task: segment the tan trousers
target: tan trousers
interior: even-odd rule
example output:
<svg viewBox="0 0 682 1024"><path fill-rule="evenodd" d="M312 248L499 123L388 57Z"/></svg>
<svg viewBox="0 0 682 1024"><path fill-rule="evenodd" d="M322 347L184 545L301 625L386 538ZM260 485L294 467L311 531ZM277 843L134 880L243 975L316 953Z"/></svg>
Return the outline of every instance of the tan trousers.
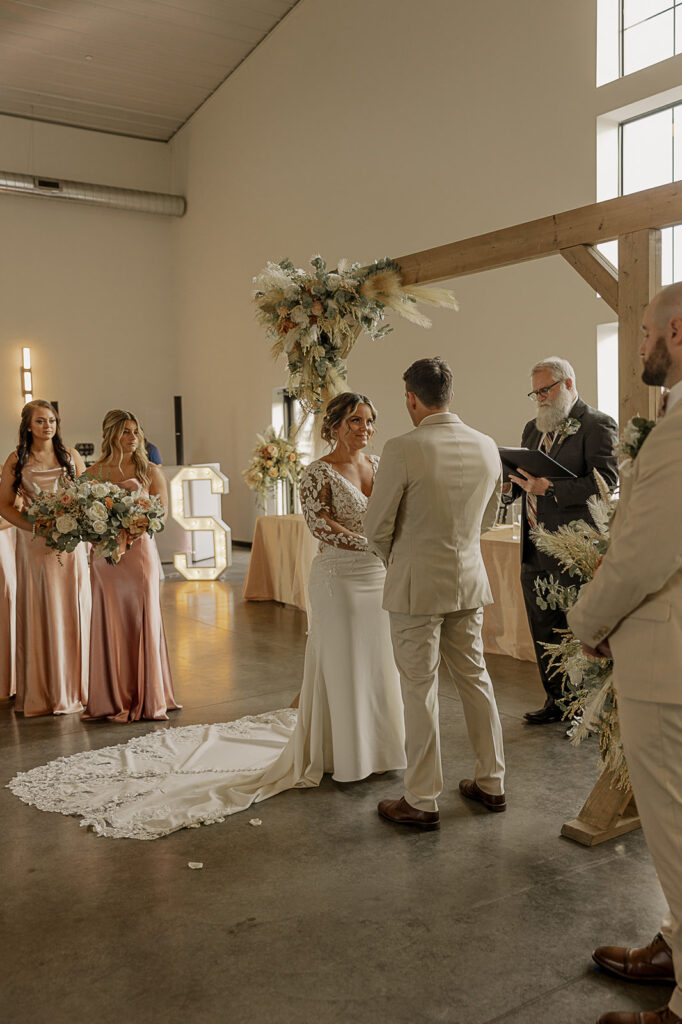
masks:
<svg viewBox="0 0 682 1024"><path fill-rule="evenodd" d="M669 1003L671 1010L682 1018L682 722L682 706L619 698L618 705L620 728L634 795L647 844L665 896L669 906L669 913L663 922L662 931L671 948L677 983Z"/></svg>
<svg viewBox="0 0 682 1024"><path fill-rule="evenodd" d="M456 685L462 702L469 738L476 756L474 777L481 789L493 795L503 794L504 764L502 732L492 684L486 668L481 637L483 608L442 614L422 616L389 613L394 656L400 675L405 714L407 766L404 777L405 799L414 808L427 811L437 810L437 798L443 787L439 729L438 668L442 656Z"/></svg>

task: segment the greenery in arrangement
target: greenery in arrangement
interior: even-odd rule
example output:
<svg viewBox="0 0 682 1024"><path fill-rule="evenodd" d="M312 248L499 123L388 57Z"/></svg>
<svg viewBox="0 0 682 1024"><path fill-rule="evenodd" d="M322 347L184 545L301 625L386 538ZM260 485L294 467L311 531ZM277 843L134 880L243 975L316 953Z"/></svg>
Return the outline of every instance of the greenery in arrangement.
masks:
<svg viewBox="0 0 682 1024"><path fill-rule="evenodd" d="M546 645L552 669L562 677L564 699L558 702L571 724L568 731L572 742L577 745L591 733L597 733L600 753L600 767L612 771L617 787L624 789L629 786L629 777L620 736L616 698L613 687L613 661L607 658L595 659L584 654L580 643L569 630L559 630L557 643ZM595 473L599 493L588 500L588 510L593 522L575 521L551 533L539 524L532 533L537 548L555 558L575 583L566 585L551 575L535 582L539 607L568 611L575 603L581 588L593 578L608 547L610 522L617 504L599 474ZM619 467L621 481L632 473L632 463L655 424L641 417L634 417L625 427L619 449L625 458Z"/></svg>
<svg viewBox="0 0 682 1024"><path fill-rule="evenodd" d="M34 536L42 538L48 547L54 550L61 565L61 553L74 551L81 542L92 544L91 553L93 557L104 557L109 564L116 564L136 539L146 533L152 535L164 529L165 509L158 496L145 494L140 490L132 492L113 483L83 478L73 482L66 481L54 492L41 491L25 513L32 524Z"/></svg>
<svg viewBox="0 0 682 1024"><path fill-rule="evenodd" d="M257 316L271 339L273 357L285 354L289 375L287 387L307 412L318 412L327 397L345 390L346 360L360 332L364 331L375 341L393 330L385 321L387 308L423 327L431 326L430 320L416 308L417 300L452 309L458 309L454 296L447 289L419 288L408 290L402 287L400 267L389 259L382 259L367 267L344 260L331 272L319 254L311 260L312 272L297 268L286 258L277 263L268 262L264 270L254 279Z"/></svg>
<svg viewBox="0 0 682 1024"><path fill-rule="evenodd" d="M284 437L281 433L277 433L272 425L261 435L257 435L258 443L254 449L251 463L242 474L248 487L257 492L259 503L264 507L268 491L273 490L279 480L283 480L295 486L299 484L303 467L300 455L292 439Z"/></svg>

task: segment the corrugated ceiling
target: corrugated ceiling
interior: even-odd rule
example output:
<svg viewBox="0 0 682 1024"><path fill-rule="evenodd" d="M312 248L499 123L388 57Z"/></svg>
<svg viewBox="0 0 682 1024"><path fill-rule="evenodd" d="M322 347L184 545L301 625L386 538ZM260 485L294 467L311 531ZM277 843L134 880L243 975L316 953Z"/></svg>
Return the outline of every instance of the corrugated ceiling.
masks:
<svg viewBox="0 0 682 1024"><path fill-rule="evenodd" d="M0 0L0 113L153 140L167 141L295 5L299 0Z"/></svg>

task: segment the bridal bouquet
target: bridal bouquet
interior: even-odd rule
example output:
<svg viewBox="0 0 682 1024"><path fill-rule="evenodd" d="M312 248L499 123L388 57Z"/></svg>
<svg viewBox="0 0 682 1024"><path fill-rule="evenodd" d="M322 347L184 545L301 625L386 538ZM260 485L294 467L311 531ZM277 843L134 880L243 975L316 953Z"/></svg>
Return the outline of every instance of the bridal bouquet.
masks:
<svg viewBox="0 0 682 1024"><path fill-rule="evenodd" d="M419 288L408 290L402 286L400 266L386 257L367 267L343 259L336 270L328 271L325 261L318 255L311 260L312 272L297 268L286 258L277 263L268 262L265 268L254 280L257 317L274 343L272 349L273 357L285 354L289 373L287 388L300 402L307 412L319 412L326 394L335 395L344 389L346 374L345 361L359 334L363 330L375 341L393 330L384 322L387 308L422 327L430 327L431 321L416 308L417 300L457 310L457 303L451 292L438 288Z"/></svg>
<svg viewBox="0 0 682 1024"><path fill-rule="evenodd" d="M276 433L274 427L269 426L263 435L257 435L258 443L253 452L251 463L242 474L248 487L257 492L263 505L267 492L274 487L279 480L284 480L295 486L299 484L303 467L301 461L301 457L292 440Z"/></svg>
<svg viewBox="0 0 682 1024"><path fill-rule="evenodd" d="M134 540L145 533L153 534L163 530L165 509L157 495L148 496L138 491L132 492L114 483L84 479L75 484L75 499L82 514L81 539L93 545L92 552L93 557L104 557L109 564L117 564L125 551L131 547Z"/></svg>

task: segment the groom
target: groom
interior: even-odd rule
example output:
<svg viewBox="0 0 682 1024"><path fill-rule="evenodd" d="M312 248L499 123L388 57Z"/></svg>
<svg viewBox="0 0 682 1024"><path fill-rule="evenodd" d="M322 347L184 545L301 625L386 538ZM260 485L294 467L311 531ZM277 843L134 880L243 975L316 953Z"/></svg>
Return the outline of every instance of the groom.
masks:
<svg viewBox="0 0 682 1024"><path fill-rule="evenodd" d="M476 757L475 779L460 781L461 794L493 811L505 811L502 731L492 686L485 664L481 636L483 605L491 603L491 593L480 549L480 534L495 522L501 482L500 456L492 439L470 428L448 410L453 397L451 368L438 357L417 360L404 372L406 406L415 430L386 442L368 507L365 530L370 546L387 565L383 607L389 611L393 651L400 675L405 711L407 763L404 797L379 803L378 814L393 822L430 830L440 826L437 798L442 789L438 697L438 667L442 656L459 690L469 735Z"/></svg>

